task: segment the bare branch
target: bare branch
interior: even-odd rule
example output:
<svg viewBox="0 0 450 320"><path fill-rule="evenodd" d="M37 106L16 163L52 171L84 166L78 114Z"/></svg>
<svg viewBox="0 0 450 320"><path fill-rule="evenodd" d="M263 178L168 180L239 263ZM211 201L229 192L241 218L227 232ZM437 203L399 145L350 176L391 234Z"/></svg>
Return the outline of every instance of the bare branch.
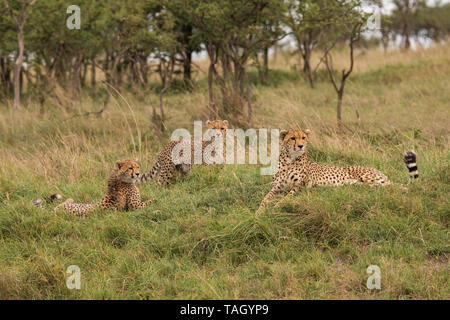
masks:
<svg viewBox="0 0 450 320"><path fill-rule="evenodd" d="M340 91L339 90L339 87L338 89L337 84L334 76L332 64L332 58L328 51L327 51L324 57L325 57L325 63L327 70L329 74L330 79L336 92ZM328 58L329 57L331 58Z"/></svg>

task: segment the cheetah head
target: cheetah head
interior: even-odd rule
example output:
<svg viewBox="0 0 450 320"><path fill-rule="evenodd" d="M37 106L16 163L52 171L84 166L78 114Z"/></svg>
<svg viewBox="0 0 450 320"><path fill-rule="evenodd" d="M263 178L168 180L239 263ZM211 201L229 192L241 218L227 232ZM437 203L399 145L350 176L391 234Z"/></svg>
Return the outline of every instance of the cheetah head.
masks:
<svg viewBox="0 0 450 320"><path fill-rule="evenodd" d="M310 131L309 129L304 130L294 129L288 130L280 130L280 138L282 141L282 147L288 154L290 159L295 160L306 152Z"/></svg>
<svg viewBox="0 0 450 320"><path fill-rule="evenodd" d="M117 176L122 182L127 183L135 183L140 173L140 165L137 160L119 160L116 162L115 169Z"/></svg>
<svg viewBox="0 0 450 320"><path fill-rule="evenodd" d="M226 130L228 129L228 125L229 125L227 120L207 120L206 123L207 129L213 129L217 130L215 136L219 136L221 134L224 139L225 139L226 135Z"/></svg>

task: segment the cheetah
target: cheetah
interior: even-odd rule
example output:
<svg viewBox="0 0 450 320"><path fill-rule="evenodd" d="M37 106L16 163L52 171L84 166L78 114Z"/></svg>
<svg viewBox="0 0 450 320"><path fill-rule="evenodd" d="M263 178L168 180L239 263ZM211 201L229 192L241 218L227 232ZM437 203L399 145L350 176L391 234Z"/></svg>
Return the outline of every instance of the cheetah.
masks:
<svg viewBox="0 0 450 320"><path fill-rule="evenodd" d="M393 183L381 172L377 169L359 166L353 166L343 167L324 165L310 161L306 154L310 130L302 130L292 129L288 131L283 129L280 133L281 149L278 164L278 172L273 176L272 188L269 193L265 196L260 205L258 211L262 210L270 198L283 191L289 191L289 194L293 194L302 187L324 186L328 185L335 186L340 186L348 184L365 183L372 187L389 185ZM409 171L410 178L418 178L418 174L416 162L416 154L412 151L407 151L404 156L404 161Z"/></svg>
<svg viewBox="0 0 450 320"><path fill-rule="evenodd" d="M174 175L176 170L186 174L190 172L194 163L194 140L192 137L191 141L170 141L159 154L157 161L150 172L142 175L138 178L137 183L144 183L152 180L156 178L157 185L166 187L171 179ZM218 132L213 136L211 141L202 140L202 152L212 142L214 138L221 135L224 139L229 125L227 120L209 120L205 122L208 129L214 129ZM191 164L180 163L178 165L173 158L173 151L176 146L180 146L181 143L187 143L186 149L191 149ZM203 158L202 165L212 162L207 159L208 154L203 152ZM225 152L222 153L225 157ZM175 153L174 156L178 156Z"/></svg>
<svg viewBox="0 0 450 320"><path fill-rule="evenodd" d="M108 179L107 191L103 198L96 204L82 204L74 203L74 200L70 198L63 203L54 208L55 212L62 207L69 213L80 216L88 214L96 208L122 210L135 210L143 208L152 203L153 200L141 201L139 190L134 184L139 177L140 164L135 160L118 160Z"/></svg>

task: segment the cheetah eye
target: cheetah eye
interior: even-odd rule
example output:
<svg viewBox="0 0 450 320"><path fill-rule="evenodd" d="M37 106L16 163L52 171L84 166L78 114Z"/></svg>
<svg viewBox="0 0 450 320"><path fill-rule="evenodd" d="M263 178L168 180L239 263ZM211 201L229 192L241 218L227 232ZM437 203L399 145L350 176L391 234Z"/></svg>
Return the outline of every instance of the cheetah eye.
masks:
<svg viewBox="0 0 450 320"><path fill-rule="evenodd" d="M305 136L301 139L305 140L307 138Z"/></svg>
<svg viewBox="0 0 450 320"><path fill-rule="evenodd" d="M291 140L295 141L295 137L291 137Z"/></svg>

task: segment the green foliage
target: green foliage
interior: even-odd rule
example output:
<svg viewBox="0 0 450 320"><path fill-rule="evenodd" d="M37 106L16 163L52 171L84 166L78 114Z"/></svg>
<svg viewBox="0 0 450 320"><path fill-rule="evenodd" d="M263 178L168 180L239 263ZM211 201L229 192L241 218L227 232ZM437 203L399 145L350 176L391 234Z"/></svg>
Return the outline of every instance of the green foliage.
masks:
<svg viewBox="0 0 450 320"><path fill-rule="evenodd" d="M398 5L389 17L384 17L386 20L383 27L394 36L396 34L404 35L405 21L407 24L408 30L413 36L420 37L425 37L438 42L446 39L450 32L450 25L449 21L450 11L450 4L443 2L437 2L435 6L431 6L424 1L412 1L408 3L409 7L409 11L405 15L405 8L407 8L407 2L398 1L399 7Z"/></svg>

